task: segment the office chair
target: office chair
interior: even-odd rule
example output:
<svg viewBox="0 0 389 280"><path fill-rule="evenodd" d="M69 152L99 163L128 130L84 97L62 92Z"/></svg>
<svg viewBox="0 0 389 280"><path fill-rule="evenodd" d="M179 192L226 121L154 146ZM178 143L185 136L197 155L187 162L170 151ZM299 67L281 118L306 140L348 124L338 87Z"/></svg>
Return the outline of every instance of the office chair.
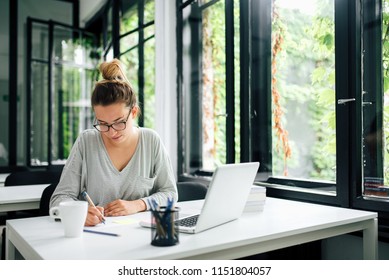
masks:
<svg viewBox="0 0 389 280"><path fill-rule="evenodd" d="M29 169L28 167L24 166L0 166L0 173L10 173L20 171L28 171Z"/></svg>
<svg viewBox="0 0 389 280"><path fill-rule="evenodd" d="M208 189L208 187L204 184L200 182L192 181L186 181L184 182L178 182L177 184L178 196L178 201L188 201L193 200L204 199Z"/></svg>
<svg viewBox="0 0 389 280"><path fill-rule="evenodd" d="M54 183L45 188L42 194L40 202L39 216L45 216L49 215L49 209L50 201L51 197L57 186L57 183Z"/></svg>
<svg viewBox="0 0 389 280"><path fill-rule="evenodd" d="M55 185L59 182L62 171L62 168L57 170L51 170L29 171L22 171L14 172L7 176L4 183L4 187L16 186L20 185L47 184L55 184ZM39 215L39 211L29 210L23 210L25 211L9 212L8 211L6 219L25 218L37 216Z"/></svg>
<svg viewBox="0 0 389 280"><path fill-rule="evenodd" d="M41 170L39 171L20 171L14 172L7 176L4 183L4 187L11 186L23 185L40 184L47 184L59 182L60 177L63 170Z"/></svg>

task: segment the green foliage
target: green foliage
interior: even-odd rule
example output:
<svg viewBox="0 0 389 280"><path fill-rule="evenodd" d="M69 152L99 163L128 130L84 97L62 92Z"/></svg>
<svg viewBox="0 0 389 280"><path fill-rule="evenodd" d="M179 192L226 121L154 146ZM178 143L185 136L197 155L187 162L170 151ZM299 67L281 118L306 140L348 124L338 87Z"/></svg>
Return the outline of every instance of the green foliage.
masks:
<svg viewBox="0 0 389 280"><path fill-rule="evenodd" d="M278 88L282 95L281 104L285 114L282 120L286 127L292 128L293 124L288 116L307 116L304 120L310 127L310 131L306 132L311 144L309 154L309 159L302 158L301 143L293 139L292 135L295 131L289 135L292 157L288 162L289 167L298 167L304 162L311 162L308 176L315 179L335 180L336 149L335 126L335 93L334 89L335 81L333 1L325 0L319 2L318 10L312 17L295 10L280 10L280 20L273 21L273 30L283 30L284 41L281 53L277 57L277 71ZM203 55L207 52L206 48L212 49L212 55L204 59L203 64L211 63L204 71L212 70L213 86L212 90L214 111L212 119L215 123L215 152L213 160L214 164L224 163L226 151L225 142L226 133L225 128L225 118L217 115L225 112L225 59L224 0L217 3L203 12ZM283 163L284 155L275 150L277 138L273 132L273 174L282 173L285 167ZM239 95L235 94L236 112L236 132L235 139L237 156L239 156L240 146L239 131L240 127L239 102ZM235 47L235 74L236 78L235 91L239 93L239 43ZM239 27L236 23L236 40L238 43ZM235 8L236 18L239 18L239 9ZM239 0L234 0L235 7L239 6ZM211 120L202 119L206 122Z"/></svg>
<svg viewBox="0 0 389 280"><path fill-rule="evenodd" d="M279 17L273 24L273 31L278 30L279 26L284 27L282 51L277 60L277 86L282 97L281 103L285 114L282 121L289 132L288 136L291 146L292 156L287 166L309 173L300 176L306 176L313 179L335 180L336 149L335 126L335 73L333 1L321 0L319 9L313 15L305 14L297 9L287 9L279 8ZM283 156L276 148L276 137L273 133L273 175L281 174L283 168L287 168L283 164ZM310 152L306 155L301 153L308 146ZM302 125L309 126L303 131L298 131ZM304 136L304 142L294 139L301 139L301 132ZM300 125L293 124L303 117Z"/></svg>
<svg viewBox="0 0 389 280"><path fill-rule="evenodd" d="M384 184L389 185L389 131L389 106L387 100L389 96L389 0L383 0L382 3L383 10L382 17L382 61L383 78L384 104L384 110L383 115L384 125L384 143L385 141L384 150Z"/></svg>
<svg viewBox="0 0 389 280"><path fill-rule="evenodd" d="M62 126L63 155L60 155L57 150L57 145L53 145L53 149L54 159L64 160L69 156L71 148L80 132L86 128L84 124L91 124L93 120L92 115L92 110L90 104L90 98L92 90L92 82L96 74L96 65L91 63L97 63L96 59L89 54L96 53L96 49L91 43L91 38L80 38L77 40L71 39L66 42L66 49L64 49L62 59L69 61L75 60L76 52L82 50L83 55L83 61L77 61L78 65L70 64L62 64L55 67L54 71L55 75L55 92L62 94L56 94L54 104L62 107L62 114L59 118L58 122L53 122L53 130L55 137L59 137L58 130L60 121ZM55 112L60 111L58 107ZM52 117L56 120L56 115Z"/></svg>
<svg viewBox="0 0 389 280"><path fill-rule="evenodd" d="M235 20L234 21L234 67L235 97L234 101L235 107L235 137L234 142L235 140L235 161L240 162L241 145L240 144L240 97L238 93L240 92L240 44L239 46L240 38L240 32L239 34L240 27L239 20ZM238 7L239 7L239 0L234 0L234 7L236 7L234 10L234 19L238 19L240 11Z"/></svg>
<svg viewBox="0 0 389 280"><path fill-rule="evenodd" d="M225 31L224 0L219 2L204 10L202 16L203 29L202 31L203 35L202 62L203 67L202 71L203 75L203 140L203 156L206 167L213 168L221 164L226 163L226 119L225 115L226 109L225 60ZM209 166L211 163L213 166Z"/></svg>
<svg viewBox="0 0 389 280"><path fill-rule="evenodd" d="M144 97L144 109L142 113L145 127L154 128L155 124L155 42L154 37L144 43L144 85L143 89ZM136 92L139 93L140 90L139 85L139 59L138 38L140 33L136 32L121 39L121 52L127 52L119 58L126 65L127 76ZM121 34L129 32L138 28L139 27L138 16L138 7L136 5L126 12L121 21ZM155 4L153 0L147 0L144 9L144 21L147 23L154 20ZM154 24L144 29L145 39L155 34Z"/></svg>

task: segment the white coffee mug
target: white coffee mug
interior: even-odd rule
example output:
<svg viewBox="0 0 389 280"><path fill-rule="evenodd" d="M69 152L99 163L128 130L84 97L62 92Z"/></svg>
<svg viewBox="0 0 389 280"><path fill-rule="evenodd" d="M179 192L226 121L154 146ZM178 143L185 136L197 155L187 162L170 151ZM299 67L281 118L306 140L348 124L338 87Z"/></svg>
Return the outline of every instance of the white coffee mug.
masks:
<svg viewBox="0 0 389 280"><path fill-rule="evenodd" d="M82 235L83 229L87 214L88 204L86 201L65 201L60 203L58 207L52 207L49 212L51 217L56 218L60 218L62 223L64 227L65 237L79 237Z"/></svg>

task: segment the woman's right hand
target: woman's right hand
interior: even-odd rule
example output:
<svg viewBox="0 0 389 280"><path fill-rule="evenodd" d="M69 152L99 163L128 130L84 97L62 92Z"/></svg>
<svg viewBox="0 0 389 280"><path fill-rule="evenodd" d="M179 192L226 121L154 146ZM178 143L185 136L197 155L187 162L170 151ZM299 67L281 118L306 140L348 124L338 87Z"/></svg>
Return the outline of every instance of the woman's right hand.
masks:
<svg viewBox="0 0 389 280"><path fill-rule="evenodd" d="M87 218L86 216L85 226L94 226L102 222L103 218L104 208L99 206L96 206L96 208L92 206L89 206L88 209Z"/></svg>

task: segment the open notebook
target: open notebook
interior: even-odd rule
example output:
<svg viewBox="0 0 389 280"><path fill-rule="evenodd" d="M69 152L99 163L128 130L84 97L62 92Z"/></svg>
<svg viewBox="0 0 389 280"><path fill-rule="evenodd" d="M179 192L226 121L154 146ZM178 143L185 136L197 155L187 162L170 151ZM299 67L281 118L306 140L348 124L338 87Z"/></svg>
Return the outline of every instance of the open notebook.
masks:
<svg viewBox="0 0 389 280"><path fill-rule="evenodd" d="M180 232L191 233L197 233L205 230L228 222L236 219L241 216L251 188L258 170L259 162L228 164L220 166L215 170L206 195L203 206L200 213L192 213L188 216L177 220L176 223ZM146 227L152 226L150 221L141 221L139 225Z"/></svg>

